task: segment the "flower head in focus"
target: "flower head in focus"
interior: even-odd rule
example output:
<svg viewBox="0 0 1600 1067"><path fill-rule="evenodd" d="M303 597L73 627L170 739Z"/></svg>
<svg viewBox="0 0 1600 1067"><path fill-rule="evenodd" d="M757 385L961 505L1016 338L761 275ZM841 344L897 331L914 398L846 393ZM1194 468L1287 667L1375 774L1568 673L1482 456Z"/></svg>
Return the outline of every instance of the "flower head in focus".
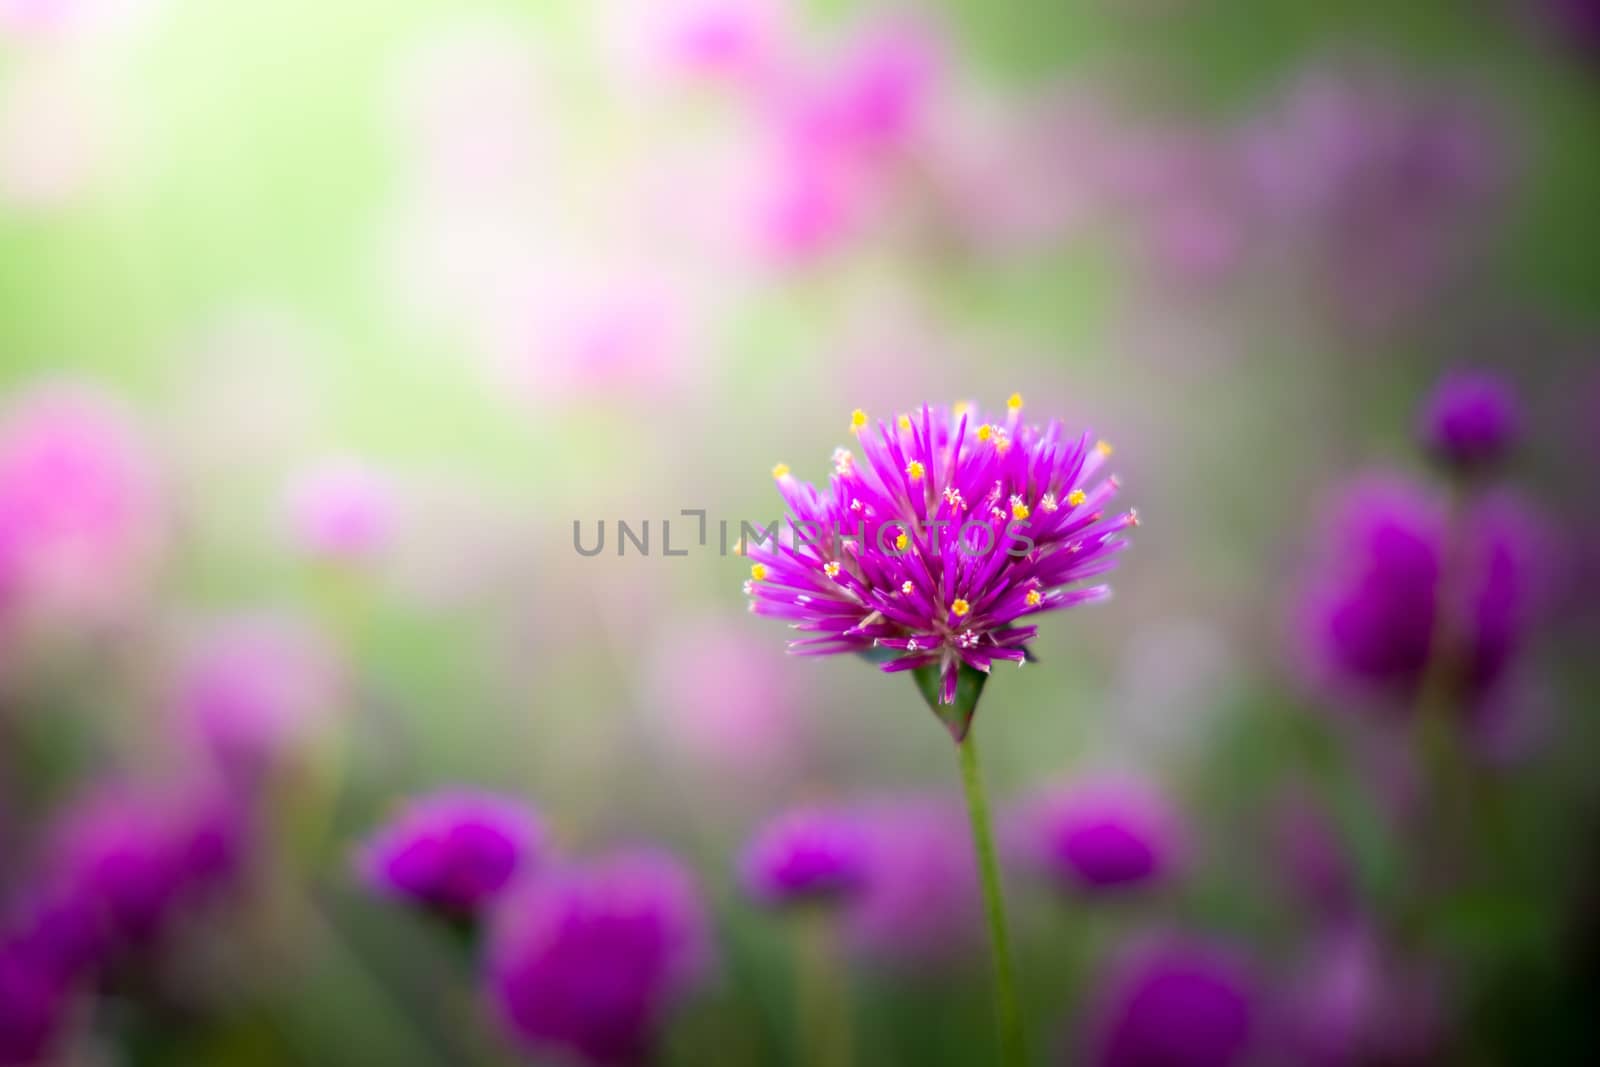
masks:
<svg viewBox="0 0 1600 1067"><path fill-rule="evenodd" d="M488 995L513 1036L533 1049L556 1049L597 1065L639 1063L648 1052L670 1007L703 977L711 960L705 905L691 875L679 861L659 851L643 850L618 854L549 872L523 882L498 905L489 941L487 973Z"/></svg>
<svg viewBox="0 0 1600 1067"><path fill-rule="evenodd" d="M865 881L868 858L868 842L858 821L848 812L819 808L801 808L784 813L761 828L748 845L741 860L742 880L747 892L759 902L776 905L834 901L858 891Z"/></svg>
<svg viewBox="0 0 1600 1067"><path fill-rule="evenodd" d="M1108 515L1108 507L1119 486L1116 477L1098 477L1112 448L1088 435L1069 439L1058 420L1042 426L1023 421L1021 396L1013 396L1004 415L988 421L967 407L929 408L872 427L866 413L857 410L849 422L861 454L844 447L834 453L834 473L822 489L800 481L781 463L773 472L788 511L788 528L781 536L749 544L750 576L744 587L754 613L785 619L802 635L788 646L796 654L877 653L890 656L881 669L891 672L926 669L937 677L933 686L939 705L955 704L962 668L987 674L995 661L1024 662L1040 614L1106 598L1109 586L1080 584L1111 569L1115 555L1128 544L1122 533L1139 522L1134 511ZM959 741L969 725L969 715L946 721Z"/></svg>
<svg viewBox="0 0 1600 1067"><path fill-rule="evenodd" d="M1090 1046L1088 1058L1072 1060L1100 1067L1233 1067L1247 1063L1257 1036L1260 1008L1252 977L1246 965L1227 949L1190 938L1169 937L1132 943L1116 960L1100 993L1087 1034Z"/></svg>
<svg viewBox="0 0 1600 1067"><path fill-rule="evenodd" d="M1474 472L1497 464L1510 452L1519 438L1521 417L1516 397L1508 384L1496 375L1485 373L1456 372L1444 377L1425 403L1420 416L1418 433L1427 449L1448 467L1464 472Z"/></svg>
<svg viewBox="0 0 1600 1067"><path fill-rule="evenodd" d="M362 847L357 864L367 885L380 892L420 904L454 918L472 918L522 874L538 863L544 844L544 829L531 809L513 798L466 790L446 790L408 801L399 813Z"/></svg>
<svg viewBox="0 0 1600 1067"><path fill-rule="evenodd" d="M1091 892L1135 889L1159 884L1173 876L1183 859L1184 844L1178 819L1165 797L1140 779L1106 777L1082 781L1043 797L1021 813L1016 827L1019 847L1031 864L1066 889Z"/></svg>

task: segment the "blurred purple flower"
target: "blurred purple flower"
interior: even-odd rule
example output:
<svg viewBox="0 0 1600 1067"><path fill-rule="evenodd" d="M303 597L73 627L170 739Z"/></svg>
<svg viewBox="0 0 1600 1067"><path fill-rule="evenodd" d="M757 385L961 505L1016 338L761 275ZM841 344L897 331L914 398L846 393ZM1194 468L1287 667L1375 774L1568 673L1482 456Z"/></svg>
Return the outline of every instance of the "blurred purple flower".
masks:
<svg viewBox="0 0 1600 1067"><path fill-rule="evenodd" d="M688 869L663 852L644 850L618 854L553 871L521 883L498 907L489 945L487 975L489 996L512 1034L533 1051L558 1049L592 1064L634 1064L644 1061L672 1005L704 976L711 960L708 922L700 894Z"/></svg>
<svg viewBox="0 0 1600 1067"><path fill-rule="evenodd" d="M355 459L342 458L325 461L302 473L289 487L287 506L291 534L296 547L310 558L343 564L370 562L385 551L393 535L396 507L391 484L378 470Z"/></svg>
<svg viewBox="0 0 1600 1067"><path fill-rule="evenodd" d="M1312 1067L1358 1067L1365 1064L1417 1064L1437 1062L1443 1035L1443 989L1434 968L1395 959L1367 924L1353 921L1328 926L1315 935L1282 983L1273 1004L1272 1038L1285 1062Z"/></svg>
<svg viewBox="0 0 1600 1067"><path fill-rule="evenodd" d="M790 651L807 655L886 650L894 657L882 665L889 672L936 666L941 677L940 701L953 703L961 666L988 673L994 661L1023 662L1037 626L1022 624L1040 614L1107 598L1109 587L1066 588L1109 571L1137 517L1131 510L1108 520L1104 509L1119 488L1116 477L1092 481L1112 450L1087 434L1073 441L1057 421L1042 427L1022 422L1022 397L1016 395L1004 417L986 423L974 412L930 407L870 430L866 414L858 410L850 421L864 454L860 460L843 448L835 453L834 472L825 490L799 481L781 464L773 471L792 524L810 524L824 535L820 545L750 544L751 577L744 587L754 613L789 620L805 637L790 643ZM1013 556L1024 535L1034 548ZM951 724L952 732L964 734L966 721Z"/></svg>
<svg viewBox="0 0 1600 1067"><path fill-rule="evenodd" d="M1464 471L1475 471L1497 464L1516 446L1521 430L1521 414L1517 399L1509 384L1496 375L1489 373L1456 371L1443 378L1425 402L1420 415L1418 433L1425 446L1446 465Z"/></svg>
<svg viewBox="0 0 1600 1067"><path fill-rule="evenodd" d="M358 868L367 885L377 892L418 903L453 918L474 918L519 876L528 873L543 859L545 830L532 809L514 798L470 790L445 790L409 800L358 852Z"/></svg>
<svg viewBox="0 0 1600 1067"><path fill-rule="evenodd" d="M846 922L850 941L861 954L883 963L916 967L947 962L981 942L980 896L976 860L963 813L957 802L931 797L905 797L870 803L860 810L868 848L864 884L849 903Z"/></svg>
<svg viewBox="0 0 1600 1067"><path fill-rule="evenodd" d="M746 847L739 865L745 890L760 903L772 905L838 901L859 891L865 881L869 858L868 840L855 814L846 810L814 807L787 811L760 828Z"/></svg>
<svg viewBox="0 0 1600 1067"><path fill-rule="evenodd" d="M1468 96L1407 86L1390 77L1334 68L1313 68L1246 134L1259 204L1290 234L1304 242L1314 261L1330 276L1346 310L1360 325L1380 325L1426 298L1454 274L1495 205L1506 178L1509 149L1489 114Z"/></svg>
<svg viewBox="0 0 1600 1067"><path fill-rule="evenodd" d="M226 774L244 783L256 782L313 741L344 701L344 684L332 653L314 632L289 617L245 616L218 621L194 642L177 672L172 696L179 727L188 731Z"/></svg>
<svg viewBox="0 0 1600 1067"><path fill-rule="evenodd" d="M0 608L8 612L36 608L75 619L98 618L122 605L153 559L160 527L160 508L153 467L123 412L111 398L86 386L49 383L12 398L0 422Z"/></svg>
<svg viewBox="0 0 1600 1067"><path fill-rule="evenodd" d="M1600 3L1595 0L1539 0L1539 5L1553 26L1564 34L1576 49L1585 53L1590 60L1600 59Z"/></svg>
<svg viewBox="0 0 1600 1067"><path fill-rule="evenodd" d="M1299 791L1292 791L1283 796L1276 806L1270 831L1274 855L1287 886L1297 899L1316 916L1327 919L1341 919L1350 915L1356 904L1356 890L1352 859L1340 838L1338 829L1325 809L1310 797Z"/></svg>
<svg viewBox="0 0 1600 1067"><path fill-rule="evenodd" d="M1041 797L1022 809L1011 826L1014 843L1023 860L1068 891L1120 891L1151 887L1171 880L1183 863L1186 849L1181 821L1167 800L1153 785L1137 777L1106 777L1087 778Z"/></svg>
<svg viewBox="0 0 1600 1067"><path fill-rule="evenodd" d="M1074 1055L1068 1062L1086 1062L1097 1067L1229 1067L1246 1063L1258 1036L1260 1007L1254 978L1244 961L1225 947L1183 937L1163 937L1126 946L1098 987L1085 1034L1088 1042L1087 1059Z"/></svg>
<svg viewBox="0 0 1600 1067"><path fill-rule="evenodd" d="M52 1047L65 1021L73 991L60 977L41 967L24 952L0 942L0 1065L28 1065L48 1062Z"/></svg>
<svg viewBox="0 0 1600 1067"><path fill-rule="evenodd" d="M208 786L157 790L117 785L99 787L78 799L62 813L48 835L41 892L27 920L37 955L51 957L65 973L105 964L122 952L152 947L184 909L199 905L235 881L245 862L249 831L247 813L235 794Z"/></svg>
<svg viewBox="0 0 1600 1067"><path fill-rule="evenodd" d="M1317 680L1377 696L1402 708L1414 699L1428 663L1436 627L1447 517L1436 494L1398 477L1378 476L1354 484L1341 493L1319 564L1301 598L1302 632ZM1459 570L1447 595L1458 616L1450 621L1464 659L1459 680L1474 703L1489 693L1506 674L1525 639L1552 563L1537 521L1511 497L1495 496L1479 500L1462 522Z"/></svg>

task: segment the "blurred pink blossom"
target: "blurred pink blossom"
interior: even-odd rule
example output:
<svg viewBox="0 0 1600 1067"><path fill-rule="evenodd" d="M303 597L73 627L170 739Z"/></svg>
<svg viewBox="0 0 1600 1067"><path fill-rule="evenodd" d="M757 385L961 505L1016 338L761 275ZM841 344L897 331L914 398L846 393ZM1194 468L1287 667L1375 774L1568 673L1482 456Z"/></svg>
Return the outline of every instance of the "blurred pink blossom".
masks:
<svg viewBox="0 0 1600 1067"><path fill-rule="evenodd" d="M163 528L162 504L153 463L119 403L91 386L50 382L11 398L0 421L0 607L7 612L36 609L74 619L102 618L124 606L154 563Z"/></svg>
<svg viewBox="0 0 1600 1067"><path fill-rule="evenodd" d="M347 701L346 679L332 652L321 636L295 617L263 614L231 617L215 621L193 639L173 678L172 702L179 729L199 744L229 777L248 783L275 771L316 741Z"/></svg>
<svg viewBox="0 0 1600 1067"><path fill-rule="evenodd" d="M345 564L369 562L386 551L394 532L395 504L393 488L381 471L353 457L335 457L319 462L293 479L287 494L286 508L291 538L298 549L312 559Z"/></svg>
<svg viewBox="0 0 1600 1067"><path fill-rule="evenodd" d="M749 633L748 628L708 618L679 624L661 636L650 670L652 707L657 717L654 725L665 742L698 763L748 780L769 781L803 766L808 749L807 690L806 677L794 662Z"/></svg>

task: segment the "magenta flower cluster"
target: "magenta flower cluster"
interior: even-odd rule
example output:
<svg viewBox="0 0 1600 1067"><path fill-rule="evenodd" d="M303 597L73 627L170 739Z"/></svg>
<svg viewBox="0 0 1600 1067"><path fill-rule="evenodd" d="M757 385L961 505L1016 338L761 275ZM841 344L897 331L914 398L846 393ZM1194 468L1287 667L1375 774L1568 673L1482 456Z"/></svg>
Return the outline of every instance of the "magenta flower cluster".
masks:
<svg viewBox="0 0 1600 1067"><path fill-rule="evenodd" d="M751 569L745 588L753 613L788 620L800 634L789 649L802 654L886 652L885 671L937 669L941 703L953 703L962 666L987 673L995 661L1024 662L1038 615L1106 598L1109 586L1080 584L1107 572L1127 542L1122 533L1139 522L1135 512L1109 513L1119 481L1100 475L1112 448L1089 435L1069 437L1059 420L1041 426L1023 420L1021 396L1012 396L1005 415L988 421L966 406L922 409L873 427L859 409L850 420L862 454L838 448L829 482L821 488L797 480L783 464L773 470L795 534L748 547Z"/></svg>

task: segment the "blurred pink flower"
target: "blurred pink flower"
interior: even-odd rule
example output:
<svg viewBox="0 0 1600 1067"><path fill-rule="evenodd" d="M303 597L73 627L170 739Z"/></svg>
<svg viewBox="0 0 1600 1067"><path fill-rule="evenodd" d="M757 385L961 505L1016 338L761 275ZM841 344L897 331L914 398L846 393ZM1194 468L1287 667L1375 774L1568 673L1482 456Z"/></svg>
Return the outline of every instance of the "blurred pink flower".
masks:
<svg viewBox="0 0 1600 1067"><path fill-rule="evenodd" d="M965 818L957 801L935 796L909 796L868 803L861 811L868 842L866 875L862 891L849 903L847 925L852 944L865 956L890 964L921 966L950 962L981 943L978 870Z"/></svg>
<svg viewBox="0 0 1600 1067"><path fill-rule="evenodd" d="M0 607L9 612L36 609L74 619L99 619L124 607L151 567L159 544L163 517L155 470L130 422L114 399L87 385L56 383L39 386L11 399L0 421Z"/></svg>
<svg viewBox="0 0 1600 1067"><path fill-rule="evenodd" d="M803 765L808 748L807 710L808 680L796 664L743 627L708 618L680 623L662 636L649 674L660 736L690 758L720 772L759 782L770 782Z"/></svg>
<svg viewBox="0 0 1600 1067"><path fill-rule="evenodd" d="M249 783L269 774L316 741L334 715L343 710L347 695L344 676L328 645L303 623L291 617L260 615L228 618L212 624L193 641L177 671L172 690L173 707L179 727L208 753L227 776Z"/></svg>
<svg viewBox="0 0 1600 1067"><path fill-rule="evenodd" d="M290 533L295 547L311 559L344 564L368 563L384 553L393 537L396 507L393 488L388 479L374 467L351 457L336 457L321 462L302 472L290 485L286 500Z"/></svg>

